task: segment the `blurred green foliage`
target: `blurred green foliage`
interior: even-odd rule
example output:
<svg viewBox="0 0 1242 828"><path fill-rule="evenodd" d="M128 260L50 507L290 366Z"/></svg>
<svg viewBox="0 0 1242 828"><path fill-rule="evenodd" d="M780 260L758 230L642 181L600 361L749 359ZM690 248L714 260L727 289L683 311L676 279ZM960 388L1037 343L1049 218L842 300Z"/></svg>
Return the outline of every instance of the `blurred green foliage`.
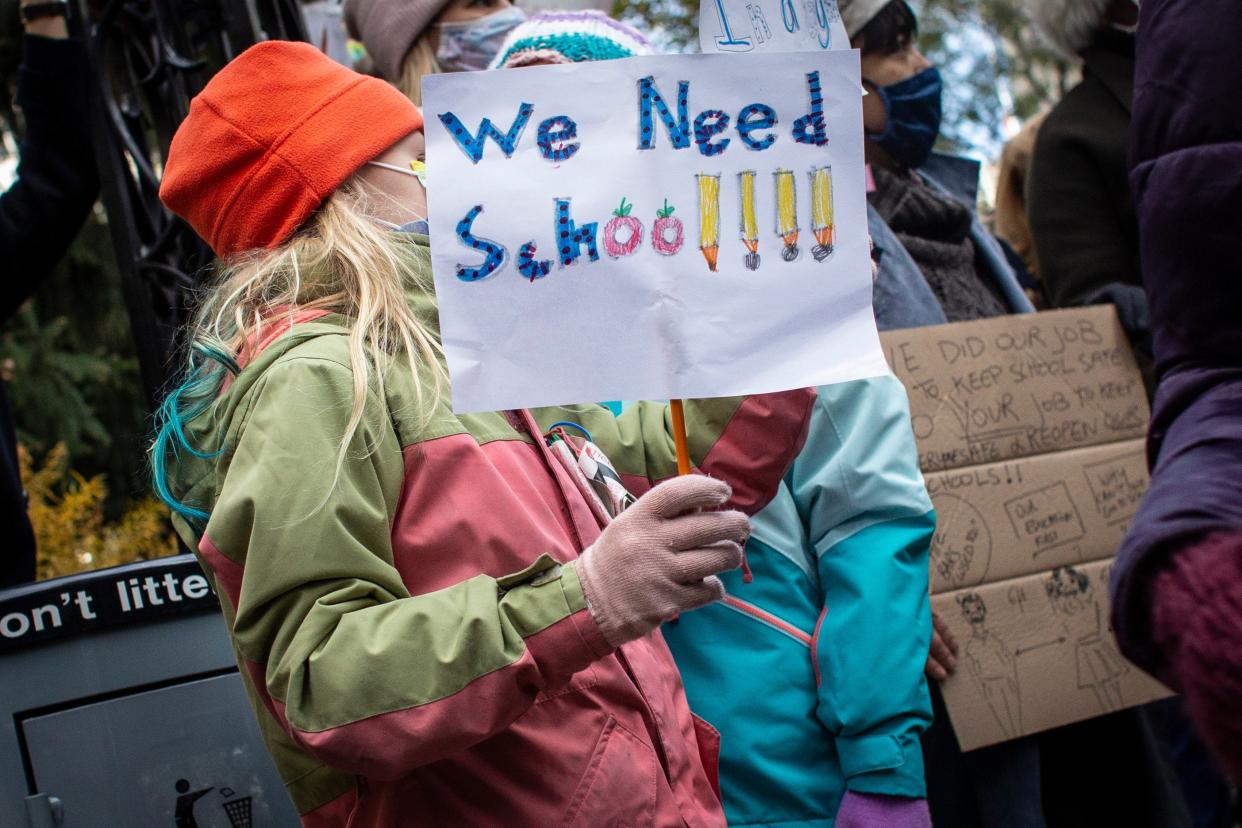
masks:
<svg viewBox="0 0 1242 828"><path fill-rule="evenodd" d="M0 361L16 423L18 438L38 463L57 443L63 443L68 454L68 467L86 477L105 476L109 495L103 509L107 520L118 517L126 501L147 493L143 444L148 425L145 401L110 238L101 210L96 210L69 251L31 300L15 316L0 325Z"/></svg>

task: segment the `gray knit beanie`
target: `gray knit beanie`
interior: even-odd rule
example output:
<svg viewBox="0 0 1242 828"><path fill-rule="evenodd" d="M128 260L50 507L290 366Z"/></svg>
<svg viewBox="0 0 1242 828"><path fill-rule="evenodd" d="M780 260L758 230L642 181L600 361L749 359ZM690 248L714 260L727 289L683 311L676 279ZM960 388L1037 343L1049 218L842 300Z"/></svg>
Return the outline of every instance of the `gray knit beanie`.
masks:
<svg viewBox="0 0 1242 828"><path fill-rule="evenodd" d="M1102 20L1110 5L1112 0L1027 0L1026 5L1028 15L1038 32L1052 48L1066 58L1076 59L1081 51L1090 45L1096 32L1102 27Z"/></svg>
<svg viewBox="0 0 1242 828"><path fill-rule="evenodd" d="M888 5L891 0L839 0L838 6L848 37L852 40L881 11Z"/></svg>
<svg viewBox="0 0 1242 828"><path fill-rule="evenodd" d="M362 42L373 61L385 78L391 82L399 80L403 61L417 39L429 26L447 4L449 0L346 0L344 7L344 18L349 35Z"/></svg>

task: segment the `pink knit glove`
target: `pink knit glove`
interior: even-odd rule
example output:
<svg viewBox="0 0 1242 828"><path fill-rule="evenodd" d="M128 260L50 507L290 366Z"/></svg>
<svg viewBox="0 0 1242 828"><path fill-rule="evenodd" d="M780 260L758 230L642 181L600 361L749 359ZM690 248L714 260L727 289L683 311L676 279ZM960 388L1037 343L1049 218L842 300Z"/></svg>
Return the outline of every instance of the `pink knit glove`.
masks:
<svg viewBox="0 0 1242 828"><path fill-rule="evenodd" d="M1186 699L1187 708L1198 729L1235 782L1242 782L1242 533L1215 534L1172 554L1169 566L1155 576L1151 589L1151 614L1153 639L1165 655L1170 680Z"/></svg>
<svg viewBox="0 0 1242 828"><path fill-rule="evenodd" d="M847 790L837 813L835 828L931 828L931 818L926 800L901 797L859 793Z"/></svg>
<svg viewBox="0 0 1242 828"><path fill-rule="evenodd" d="M743 546L749 534L749 519L738 511L702 512L698 510L721 507L732 493L727 483L698 475L676 477L653 488L608 525L600 537L582 554L576 568L593 617L607 641L615 647L645 635L663 621L723 597L724 587L715 574L740 566Z"/></svg>

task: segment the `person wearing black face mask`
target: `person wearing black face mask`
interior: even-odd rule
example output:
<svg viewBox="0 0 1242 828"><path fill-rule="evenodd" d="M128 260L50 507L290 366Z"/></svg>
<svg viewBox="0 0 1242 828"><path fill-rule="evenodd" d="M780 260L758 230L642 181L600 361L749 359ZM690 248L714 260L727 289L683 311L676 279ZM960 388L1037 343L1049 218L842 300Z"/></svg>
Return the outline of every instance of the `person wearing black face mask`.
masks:
<svg viewBox="0 0 1242 828"><path fill-rule="evenodd" d="M942 80L939 72L916 47L917 19L905 0L840 0L839 9L852 45L860 50L864 85L865 158L877 187L868 196L868 224L879 266L872 301L880 330L917 327L1033 310L996 240L979 223L971 209L924 169L940 131ZM978 828L1046 828L1042 812L1038 743L1029 737L962 755L958 747L935 680L945 678L954 661L937 630L927 667L935 720L923 739L928 799L934 824Z"/></svg>
<svg viewBox="0 0 1242 828"><path fill-rule="evenodd" d="M983 228L974 215L973 205L951 195L948 188L925 168L940 130L942 83L940 73L916 48L917 19L905 0L841 0L839 7L852 45L862 51L862 74L868 95L864 99L865 152L877 188L869 196L869 225L877 250L879 269L873 302L880 329L911 327L980 318L1033 310L995 238Z"/></svg>

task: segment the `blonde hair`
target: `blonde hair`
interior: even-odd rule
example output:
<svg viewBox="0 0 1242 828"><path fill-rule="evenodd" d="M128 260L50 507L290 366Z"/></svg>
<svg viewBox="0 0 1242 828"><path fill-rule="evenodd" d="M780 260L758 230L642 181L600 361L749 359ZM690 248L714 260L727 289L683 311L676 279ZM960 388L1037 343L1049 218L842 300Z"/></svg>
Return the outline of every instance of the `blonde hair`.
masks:
<svg viewBox="0 0 1242 828"><path fill-rule="evenodd" d="M439 73L440 68L436 58L436 51L432 46L425 31L416 40L402 62L400 75L393 84L417 106L421 107L421 81L424 76Z"/></svg>
<svg viewBox="0 0 1242 828"><path fill-rule="evenodd" d="M220 262L220 271L196 311L187 336L188 352L185 381L166 398L157 415L158 431L150 453L157 493L179 513L205 520L206 514L175 501L164 480L169 455L184 447L198 456L211 456L186 441L183 425L207 409L222 389L226 378L253 356L249 351L273 320L300 310L322 309L351 319L348 347L354 385L350 416L338 453L332 490L363 417L369 388L383 398L386 374L401 354L407 355L418 409L429 419L435 410L426 400L438 401L445 377L438 338L423 325L404 297L407 286L432 291L429 269L412 266L400 246L408 244L366 215L366 195L353 180L331 194L308 224L277 249L251 251ZM431 391L424 388L426 375L431 374Z"/></svg>

